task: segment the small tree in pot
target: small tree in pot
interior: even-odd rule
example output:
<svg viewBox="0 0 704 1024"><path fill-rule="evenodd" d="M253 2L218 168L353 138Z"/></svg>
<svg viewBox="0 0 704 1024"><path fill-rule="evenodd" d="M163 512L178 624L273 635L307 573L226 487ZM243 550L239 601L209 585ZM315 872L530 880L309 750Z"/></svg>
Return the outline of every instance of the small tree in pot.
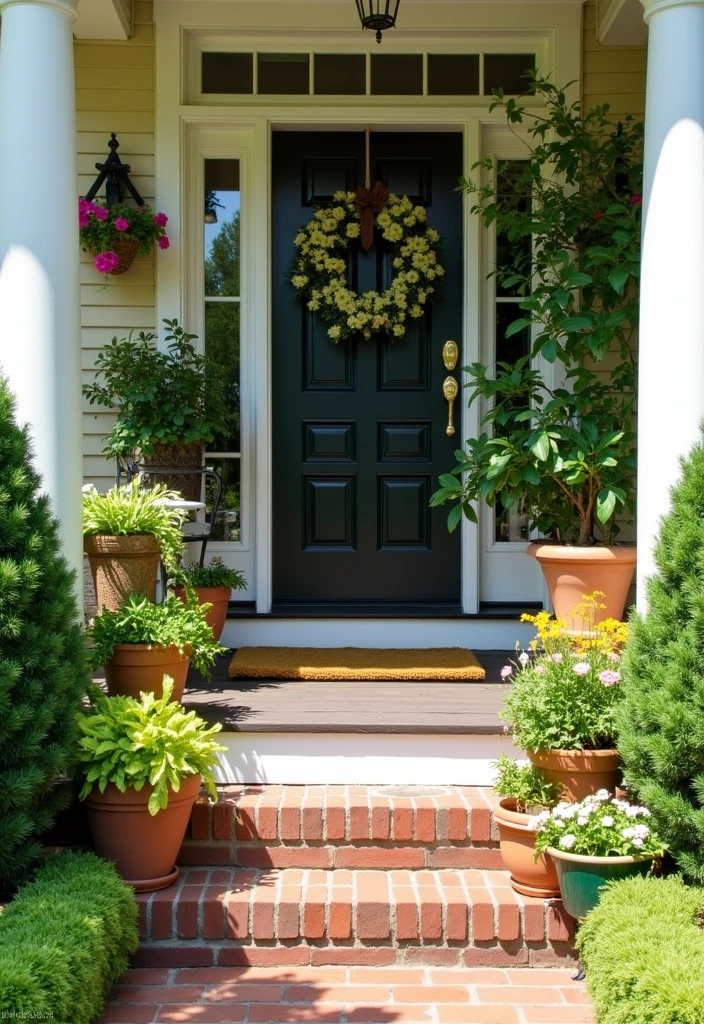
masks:
<svg viewBox="0 0 704 1024"><path fill-rule="evenodd" d="M635 563L635 550L611 545L619 530L616 518L632 505L635 469L633 417L635 375L632 336L637 324L642 174L642 125L628 116L618 125L608 121L606 105L583 114L553 83L535 76L530 94L544 100L544 113L497 94L491 109L502 107L510 126L523 123L528 137L526 159L519 174L511 174L512 193L507 200L502 188L510 167L501 165L490 184L464 181L465 191L478 199L473 209L487 227L494 224L510 246L510 265L499 265L494 272L505 294L518 297L523 316L507 328L506 338L528 329L533 337L530 354L511 365L499 363L494 370L478 362L468 366L470 402L483 401L485 431L456 454L456 467L442 478L431 503L455 502L447 523L454 530L463 514L475 522L477 501L505 510L520 509L551 545L532 545L528 551L541 562L559 615L565 618L582 595L599 587L608 592L604 617L621 618ZM568 557L578 564L567 572L583 578L563 595L554 589ZM598 365L609 352L619 357L607 379ZM602 573L612 565L619 579L605 586ZM554 364L558 370L548 378L544 365ZM589 565L597 560L597 569L589 575Z"/></svg>
<svg viewBox="0 0 704 1024"><path fill-rule="evenodd" d="M141 331L135 340L132 333L119 341L116 336L95 359L96 379L83 387L83 393L89 402L118 412L103 452L130 462L138 458L155 466L202 467L205 444L213 442L218 435L227 433L230 414L225 399L225 370L197 352L194 343L196 336L189 333L175 320L164 320L166 349L162 351L155 346L156 334ZM199 497L200 478L196 475L179 477L176 473L166 481L174 489L196 501Z"/></svg>

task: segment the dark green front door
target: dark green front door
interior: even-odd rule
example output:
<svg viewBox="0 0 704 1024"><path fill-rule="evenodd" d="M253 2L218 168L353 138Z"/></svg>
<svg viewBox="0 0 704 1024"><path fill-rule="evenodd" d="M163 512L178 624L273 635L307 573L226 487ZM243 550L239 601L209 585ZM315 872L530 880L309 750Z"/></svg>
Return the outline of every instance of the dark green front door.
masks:
<svg viewBox="0 0 704 1024"><path fill-rule="evenodd" d="M315 207L331 201L333 193L365 184L365 150L363 134L276 132L273 141L273 564L274 608L306 611L447 613L460 610L460 533L447 534L445 509L430 510L428 503L440 473L451 468L459 431L453 439L446 434L447 408L441 386L447 373L441 356L445 340L462 338L462 204L455 189L462 170L462 139L458 133L371 133L371 174L394 193L407 195L427 208L428 224L440 232L445 273L440 294L422 319L411 321L405 336L395 341L376 338L333 344L322 322L296 297L289 280L295 253L293 236L313 216ZM356 241L351 248L351 277L358 291L384 288L389 274L389 255L377 244L365 255Z"/></svg>

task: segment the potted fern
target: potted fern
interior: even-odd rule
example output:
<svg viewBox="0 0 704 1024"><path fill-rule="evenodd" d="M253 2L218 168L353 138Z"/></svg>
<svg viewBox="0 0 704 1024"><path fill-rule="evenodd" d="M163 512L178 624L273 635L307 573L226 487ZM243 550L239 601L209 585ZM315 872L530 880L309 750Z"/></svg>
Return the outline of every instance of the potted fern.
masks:
<svg viewBox="0 0 704 1024"><path fill-rule="evenodd" d="M232 589L245 589L247 585L244 575L239 571L227 567L219 556L215 556L207 567L196 563L180 568L173 573L174 595L186 604L194 603L206 606L206 620L213 631L214 640L219 640L223 631Z"/></svg>
<svg viewBox="0 0 704 1024"><path fill-rule="evenodd" d="M108 694L137 696L142 692L152 692L159 698L162 693L162 680L166 674L173 678L173 700L181 701L190 663L207 678L217 656L225 650L217 644L206 618L207 610L204 606L187 606L172 595L159 605L140 595L131 594L119 610L105 610L96 616L88 632L93 644L90 653L94 669L104 665Z"/></svg>
<svg viewBox="0 0 704 1024"><path fill-rule="evenodd" d="M186 713L172 698L172 679L164 677L162 697L142 693L139 700L128 696L106 696L97 690L88 709L78 713L78 769L83 785L78 798L86 801L88 821L97 853L113 861L124 880L138 891L151 891L169 886L179 876L175 863L193 805L203 785L214 798L216 794L213 772L221 746L214 741L221 724L209 726L193 712Z"/></svg>
<svg viewBox="0 0 704 1024"><path fill-rule="evenodd" d="M141 489L136 478L129 485L100 493L91 483L83 488L83 522L84 550L87 554L94 583L98 609L118 610L130 593L145 594L154 602L156 595L156 583L160 557L168 565L177 563L183 549L183 541L180 526L185 516L183 511L163 504L164 499L172 499L178 496L162 484L148 490Z"/></svg>
<svg viewBox="0 0 704 1024"><path fill-rule="evenodd" d="M520 894L540 898L553 898L559 896L559 887L554 863L544 855L535 856L535 818L539 813L555 804L559 796L559 785L548 781L540 771L529 762L518 762L504 754L494 764L495 774L494 791L501 798L494 808L493 815L499 830L501 856L510 875L511 886Z"/></svg>

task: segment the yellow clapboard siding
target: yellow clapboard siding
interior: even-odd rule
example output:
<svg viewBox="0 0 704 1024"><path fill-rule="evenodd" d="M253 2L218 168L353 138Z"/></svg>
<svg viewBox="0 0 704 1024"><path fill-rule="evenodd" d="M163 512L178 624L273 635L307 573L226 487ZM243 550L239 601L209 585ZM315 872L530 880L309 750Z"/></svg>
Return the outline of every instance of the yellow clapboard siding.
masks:
<svg viewBox="0 0 704 1024"><path fill-rule="evenodd" d="M131 40L127 43L102 43L94 40L89 43L79 42L74 43L74 57L77 74L82 68L98 68L123 70L127 78L133 69L154 68L154 55L152 45L135 46Z"/></svg>
<svg viewBox="0 0 704 1024"><path fill-rule="evenodd" d="M154 129L154 115L153 111L139 113L128 110L118 111L105 111L97 109L77 110L77 132L107 132L109 138L109 133L116 130L116 125L127 131L152 133Z"/></svg>
<svg viewBox="0 0 704 1024"><path fill-rule="evenodd" d="M149 205L153 205L153 201L155 189L154 178L152 175L145 176L135 175L130 175L131 181L141 196ZM94 182L97 172L95 171L91 173L79 174L78 178L79 194L84 196Z"/></svg>
<svg viewBox="0 0 704 1024"><path fill-rule="evenodd" d="M135 0L133 7L133 25L153 24L153 5L151 0Z"/></svg>
<svg viewBox="0 0 704 1024"><path fill-rule="evenodd" d="M637 73L645 75L647 62L647 52L645 47L616 48L603 46L596 50L585 51L583 68L585 75L592 74L620 72Z"/></svg>
<svg viewBox="0 0 704 1024"><path fill-rule="evenodd" d="M116 93L126 89L135 90L154 90L154 70L150 68L141 68L137 67L131 69L129 74L116 79L111 85ZM104 68L98 67L77 67L75 75L77 89L86 90L100 90L105 88L106 81Z"/></svg>
<svg viewBox="0 0 704 1024"><path fill-rule="evenodd" d="M149 45L153 46L154 42L154 26L152 20L147 23L136 22L133 27L133 34L129 42L136 46L143 45Z"/></svg>
<svg viewBox="0 0 704 1024"><path fill-rule="evenodd" d="M76 107L78 112L83 111L101 110L106 112L133 111L138 113L153 112L154 108L154 91L149 89L125 89L105 88L96 90L76 88Z"/></svg>
<svg viewBox="0 0 704 1024"><path fill-rule="evenodd" d="M125 161L131 168L130 175L132 179L138 177L154 179L154 156L150 154L137 154L133 151L129 151L118 135L118 140L125 156ZM107 141L104 151L78 153L77 158L77 167L79 175L96 175L96 163L103 163L107 155Z"/></svg>
<svg viewBox="0 0 704 1024"><path fill-rule="evenodd" d="M120 145L118 152L123 152L130 155L129 163L135 166L135 158L145 156L151 159L153 168L154 140L154 133L147 133L121 132L118 138ZM108 149L109 135L99 132L81 132L78 137L78 146L79 168L81 159L87 156L92 157L97 153L102 160L107 155Z"/></svg>
<svg viewBox="0 0 704 1024"><path fill-rule="evenodd" d="M626 93L615 96L611 94L595 93L584 96L587 107L591 107L608 103L610 107L609 116L610 120L628 113L639 117L643 115L645 107L645 97L643 93Z"/></svg>
<svg viewBox="0 0 704 1024"><path fill-rule="evenodd" d="M120 326L110 325L103 327L84 327L82 331L82 366L86 371L93 367L95 358L98 351L111 341L113 337L127 335L130 331ZM144 327L144 331L153 331L153 324Z"/></svg>
<svg viewBox="0 0 704 1024"><path fill-rule="evenodd" d="M615 97L626 94L637 94L644 90L645 84L645 74L637 72L623 72L616 71L608 73L592 73L584 75L583 88L585 95L609 93Z"/></svg>
<svg viewBox="0 0 704 1024"><path fill-rule="evenodd" d="M121 329L135 327L141 329L153 328L154 311L137 306L129 306L110 305L106 306L82 306L82 326L91 327L115 327L116 333Z"/></svg>
<svg viewBox="0 0 704 1024"><path fill-rule="evenodd" d="M80 291L82 306L99 306L114 305L117 297L127 305L133 306L148 307L153 310L155 303L155 295L154 286L145 286L135 285L131 280L123 284L120 279L120 284L112 283L105 289L98 283L81 285ZM115 292L115 288L119 288L119 297ZM128 271L125 277L130 277L130 272Z"/></svg>
<svg viewBox="0 0 704 1024"><path fill-rule="evenodd" d="M146 263L143 258L137 258L129 270L129 285L134 286L154 286L154 266L153 262ZM102 280L92 263L92 259L80 263L80 281L82 285L100 285ZM108 292L112 286L108 286Z"/></svg>
<svg viewBox="0 0 704 1024"><path fill-rule="evenodd" d="M87 481L94 482L99 489L98 481L99 477L108 482L107 487L111 486L114 482L115 470L115 464L114 460L108 460L103 456L84 456L83 462L84 472L84 477Z"/></svg>

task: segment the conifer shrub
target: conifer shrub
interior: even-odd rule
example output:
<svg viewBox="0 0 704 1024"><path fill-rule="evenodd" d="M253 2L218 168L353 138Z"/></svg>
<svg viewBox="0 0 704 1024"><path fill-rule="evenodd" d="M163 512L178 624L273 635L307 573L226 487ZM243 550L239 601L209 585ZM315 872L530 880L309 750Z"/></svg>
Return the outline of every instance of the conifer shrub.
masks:
<svg viewBox="0 0 704 1024"><path fill-rule="evenodd" d="M0 893L10 892L27 876L40 850L39 836L50 827L57 811L70 795L70 787L54 785L52 781L71 772L77 741L76 714L88 681L83 639L78 623L78 612L73 590L74 576L60 553L56 522L51 515L48 496L39 493L40 479L30 463L31 452L27 429L18 427L14 418L14 404L6 382L0 377Z"/></svg>
<svg viewBox="0 0 704 1024"><path fill-rule="evenodd" d="M651 876L632 878L609 884L601 896L599 904L589 913L579 930L577 943L586 972L587 987L593 1001L597 1024L701 1024L704 1019L704 932L698 925L704 901L704 890L686 887L679 877L657 878Z"/></svg>
<svg viewBox="0 0 704 1024"><path fill-rule="evenodd" d="M113 865L90 853L65 853L47 860L31 883L21 888L15 898L0 916L0 1018L26 1018L51 1020L52 1024L90 1024L99 1017L110 989L127 968L129 955L136 950L138 943L137 908L133 891L122 882Z"/></svg>
<svg viewBox="0 0 704 1024"><path fill-rule="evenodd" d="M652 815L654 826L687 878L704 883L704 447L698 443L682 464L682 477L672 490L671 510L663 518L655 551L656 571L648 583L648 611L633 616L621 664L623 696L617 715L618 748L622 756L626 780Z"/></svg>

